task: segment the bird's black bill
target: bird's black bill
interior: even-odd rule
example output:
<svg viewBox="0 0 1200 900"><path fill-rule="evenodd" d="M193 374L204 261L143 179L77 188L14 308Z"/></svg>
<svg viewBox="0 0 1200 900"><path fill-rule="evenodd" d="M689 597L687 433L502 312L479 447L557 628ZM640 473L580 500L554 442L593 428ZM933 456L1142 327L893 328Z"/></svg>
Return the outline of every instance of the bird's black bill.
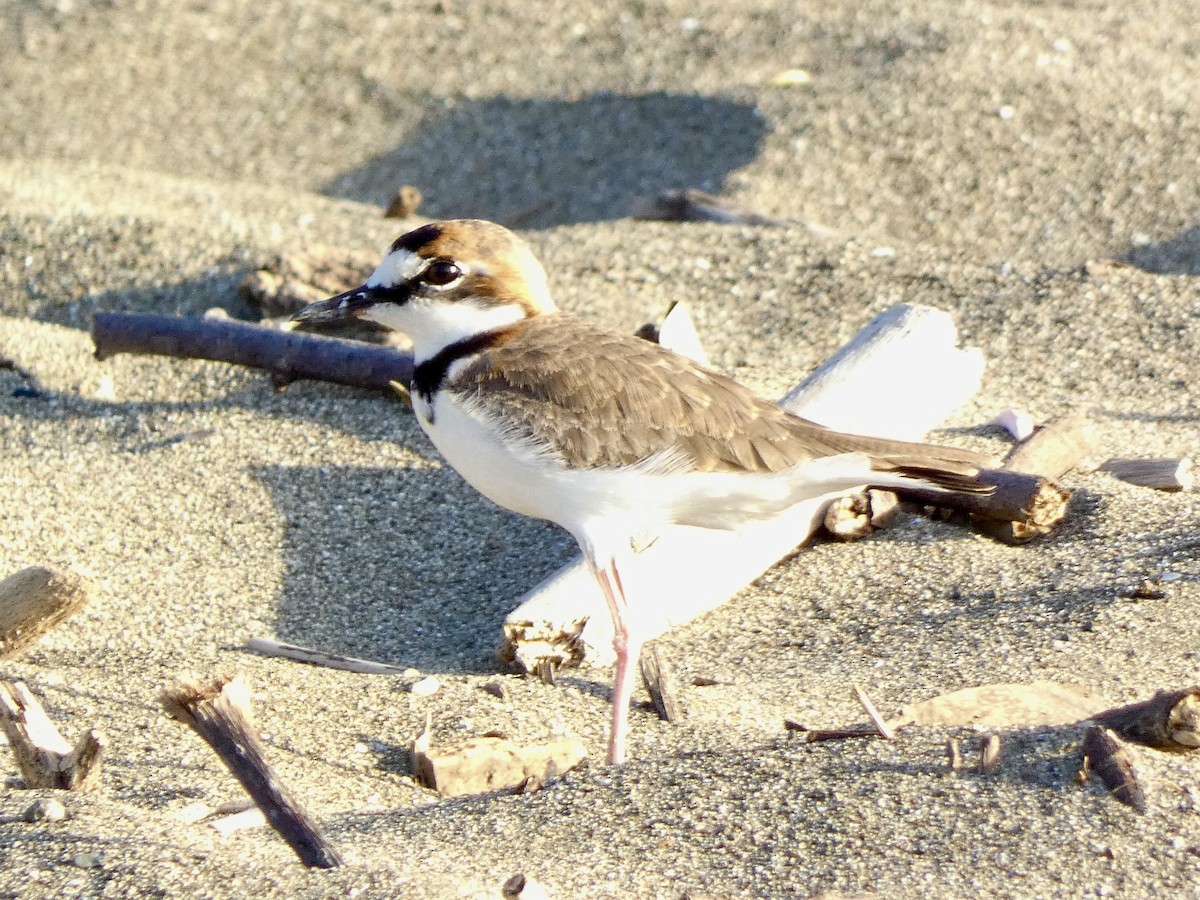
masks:
<svg viewBox="0 0 1200 900"><path fill-rule="evenodd" d="M343 323L355 320L358 312L373 305L378 299L371 288L361 287L309 305L300 310L292 316L292 321L304 325L323 325Z"/></svg>

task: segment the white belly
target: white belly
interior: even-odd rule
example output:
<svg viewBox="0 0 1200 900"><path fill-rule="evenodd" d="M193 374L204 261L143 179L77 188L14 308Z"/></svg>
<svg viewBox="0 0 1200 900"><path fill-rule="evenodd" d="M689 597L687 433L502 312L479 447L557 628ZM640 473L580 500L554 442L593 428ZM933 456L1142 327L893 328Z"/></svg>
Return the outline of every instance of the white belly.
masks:
<svg viewBox="0 0 1200 900"><path fill-rule="evenodd" d="M857 453L823 458L774 474L715 472L662 473L650 467L590 470L571 469L553 457L537 454L533 448L504 442L490 425L453 402L445 391L435 394L431 425L430 408L418 395L413 398L418 420L444 458L474 488L499 505L522 514L553 521L580 539L601 530L634 536L670 523L732 529L746 521L772 516L796 503L881 479L871 477L869 462Z"/></svg>

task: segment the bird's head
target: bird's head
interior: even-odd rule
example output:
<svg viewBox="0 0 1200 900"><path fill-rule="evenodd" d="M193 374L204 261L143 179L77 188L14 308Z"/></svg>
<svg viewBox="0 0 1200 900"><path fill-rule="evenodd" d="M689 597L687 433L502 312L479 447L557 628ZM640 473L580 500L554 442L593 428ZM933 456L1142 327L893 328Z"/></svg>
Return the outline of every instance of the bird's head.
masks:
<svg viewBox="0 0 1200 900"><path fill-rule="evenodd" d="M292 318L298 323L314 325L341 322L351 318L364 319L407 334L413 342L416 358L428 358L449 344L480 333L511 325L523 319L556 311L548 290L544 269L524 241L502 226L482 220L451 220L427 224L401 236L362 286L303 308Z"/></svg>

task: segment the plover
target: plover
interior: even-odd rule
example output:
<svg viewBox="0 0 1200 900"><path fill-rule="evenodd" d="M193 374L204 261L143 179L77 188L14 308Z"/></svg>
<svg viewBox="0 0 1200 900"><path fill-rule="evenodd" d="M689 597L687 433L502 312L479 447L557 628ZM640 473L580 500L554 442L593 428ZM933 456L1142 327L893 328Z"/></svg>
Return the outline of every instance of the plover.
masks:
<svg viewBox="0 0 1200 900"><path fill-rule="evenodd" d="M304 308L294 318L313 325L358 317L407 334L413 343L414 367L411 395L418 421L441 454L477 490L504 508L557 523L575 538L605 598L614 623L616 663L608 760L624 761L634 674L641 645L636 605L654 602L621 578L635 541L670 523L722 529L777 514L795 503L867 485L886 488L917 484L947 490L979 490L976 477L986 458L971 451L840 433L791 415L733 380L652 343L556 310L542 266L524 241L502 226L477 219L430 223L399 237L363 286Z"/></svg>

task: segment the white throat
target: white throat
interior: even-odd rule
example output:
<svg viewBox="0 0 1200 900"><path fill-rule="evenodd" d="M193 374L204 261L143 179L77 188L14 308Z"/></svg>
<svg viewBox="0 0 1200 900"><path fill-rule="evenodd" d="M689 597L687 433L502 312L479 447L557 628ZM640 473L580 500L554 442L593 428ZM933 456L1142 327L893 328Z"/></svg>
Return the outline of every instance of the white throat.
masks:
<svg viewBox="0 0 1200 900"><path fill-rule="evenodd" d="M527 310L518 303L485 306L470 300L440 302L436 300L414 299L403 305L381 303L361 312L359 316L407 334L413 343L414 363L419 364L435 355L447 346L475 335L513 325L527 317Z"/></svg>

